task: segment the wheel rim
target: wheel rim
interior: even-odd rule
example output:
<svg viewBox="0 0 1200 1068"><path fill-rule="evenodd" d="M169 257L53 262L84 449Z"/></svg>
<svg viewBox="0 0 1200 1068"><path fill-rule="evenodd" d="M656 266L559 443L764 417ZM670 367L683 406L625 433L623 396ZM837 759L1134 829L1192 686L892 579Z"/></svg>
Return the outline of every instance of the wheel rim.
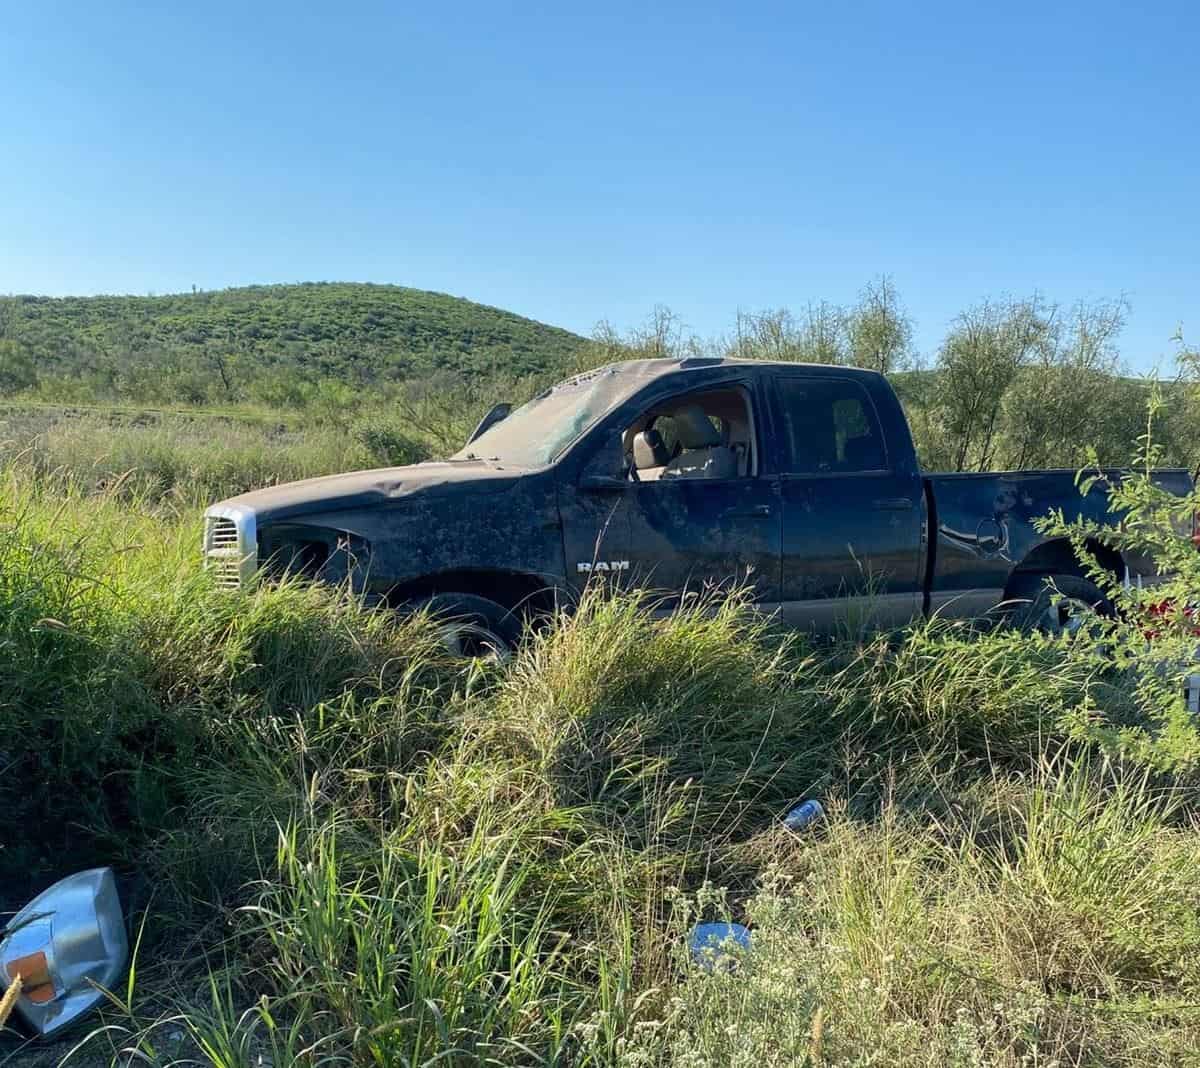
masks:
<svg viewBox="0 0 1200 1068"><path fill-rule="evenodd" d="M508 642L498 633L486 625L476 620L458 620L443 624L439 629L442 643L451 656L460 659L478 659L504 664L511 658L512 652Z"/></svg>
<svg viewBox="0 0 1200 1068"><path fill-rule="evenodd" d="M1063 635L1074 636L1091 622L1100 618L1095 606L1080 598L1058 595L1053 595L1037 622L1037 628L1045 633L1055 637Z"/></svg>

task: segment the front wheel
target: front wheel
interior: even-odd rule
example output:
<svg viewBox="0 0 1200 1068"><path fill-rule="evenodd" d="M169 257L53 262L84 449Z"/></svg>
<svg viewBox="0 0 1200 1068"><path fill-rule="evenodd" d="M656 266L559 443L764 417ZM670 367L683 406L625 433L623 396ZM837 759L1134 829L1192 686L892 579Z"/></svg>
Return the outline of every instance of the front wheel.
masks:
<svg viewBox="0 0 1200 1068"><path fill-rule="evenodd" d="M1027 632L1039 632L1052 636L1073 635L1097 617L1113 616L1113 605L1095 583L1076 575L1058 574L1031 574L1016 577L1007 602L1008 616L1012 625Z"/></svg>
<svg viewBox="0 0 1200 1068"><path fill-rule="evenodd" d="M436 622L444 645L451 656L463 659L484 659L503 663L511 658L520 638L521 622L519 617L498 603L477 595L448 593L436 595L414 607L427 612Z"/></svg>

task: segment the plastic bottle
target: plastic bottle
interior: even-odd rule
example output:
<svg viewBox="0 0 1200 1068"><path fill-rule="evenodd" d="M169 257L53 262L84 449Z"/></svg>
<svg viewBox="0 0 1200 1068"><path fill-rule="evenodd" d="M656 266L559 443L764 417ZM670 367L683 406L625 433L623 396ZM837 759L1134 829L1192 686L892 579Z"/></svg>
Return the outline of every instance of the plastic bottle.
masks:
<svg viewBox="0 0 1200 1068"><path fill-rule="evenodd" d="M784 826L793 831L800 831L811 826L824 816L824 809L817 800L807 800L787 813L783 820Z"/></svg>
<svg viewBox="0 0 1200 1068"><path fill-rule="evenodd" d="M731 967L736 964L736 955L750 951L751 932L741 924L717 922L696 924L692 929L689 940L689 947L692 958L703 970L712 971L716 966Z"/></svg>

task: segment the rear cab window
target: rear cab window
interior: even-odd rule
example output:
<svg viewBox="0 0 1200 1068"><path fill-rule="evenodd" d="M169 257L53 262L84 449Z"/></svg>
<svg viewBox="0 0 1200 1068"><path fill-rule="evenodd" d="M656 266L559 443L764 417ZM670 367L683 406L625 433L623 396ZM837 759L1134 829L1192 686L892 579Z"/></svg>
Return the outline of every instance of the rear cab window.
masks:
<svg viewBox="0 0 1200 1068"><path fill-rule="evenodd" d="M781 473L806 475L845 474L888 470L888 456L879 420L869 396L859 384L849 379L781 376L774 380L775 406L779 423Z"/></svg>

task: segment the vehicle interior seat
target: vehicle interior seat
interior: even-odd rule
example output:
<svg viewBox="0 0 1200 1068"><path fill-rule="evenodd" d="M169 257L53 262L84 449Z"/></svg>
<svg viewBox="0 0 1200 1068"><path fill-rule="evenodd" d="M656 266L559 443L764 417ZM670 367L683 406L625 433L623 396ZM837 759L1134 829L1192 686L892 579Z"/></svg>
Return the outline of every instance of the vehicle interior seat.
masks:
<svg viewBox="0 0 1200 1068"><path fill-rule="evenodd" d="M640 481L653 481L659 479L670 460L670 454L660 433L652 427L635 434L633 439L632 450L632 464Z"/></svg>
<svg viewBox="0 0 1200 1068"><path fill-rule="evenodd" d="M667 464L661 474L662 479L682 478L713 479L737 478L738 474L738 461L733 449L723 443L722 434L699 405L688 405L672 413L681 452Z"/></svg>

